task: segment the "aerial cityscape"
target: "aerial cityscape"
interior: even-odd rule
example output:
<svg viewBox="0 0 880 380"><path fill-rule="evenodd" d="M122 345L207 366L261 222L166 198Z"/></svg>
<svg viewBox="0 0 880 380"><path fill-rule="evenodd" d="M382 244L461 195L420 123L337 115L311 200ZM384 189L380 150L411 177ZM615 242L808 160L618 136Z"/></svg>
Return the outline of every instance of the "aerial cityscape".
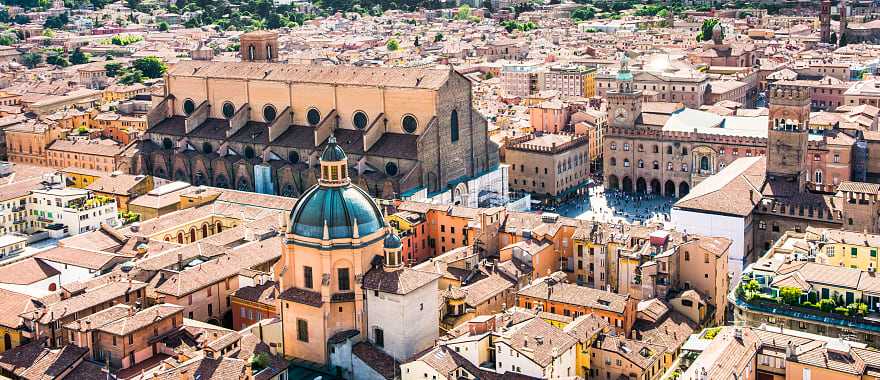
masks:
<svg viewBox="0 0 880 380"><path fill-rule="evenodd" d="M880 379L880 0L870 0L2 0L0 15L0 379L49 380L530 380L745 380Z"/></svg>

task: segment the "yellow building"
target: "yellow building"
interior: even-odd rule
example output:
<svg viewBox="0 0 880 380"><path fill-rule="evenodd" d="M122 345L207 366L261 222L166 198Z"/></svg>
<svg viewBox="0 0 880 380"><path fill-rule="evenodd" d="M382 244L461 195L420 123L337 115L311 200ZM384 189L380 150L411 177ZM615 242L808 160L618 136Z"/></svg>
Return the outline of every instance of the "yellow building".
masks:
<svg viewBox="0 0 880 380"><path fill-rule="evenodd" d="M576 375L582 378L588 378L591 366L590 363L592 354L590 350L600 334L608 333L611 329L609 323L603 319L592 314L586 314L576 318L564 327L562 330L579 340L576 347Z"/></svg>
<svg viewBox="0 0 880 380"><path fill-rule="evenodd" d="M595 83L596 72L595 70L591 70L584 74L583 77L584 90L583 91L585 98L590 98L596 96L596 81Z"/></svg>
<svg viewBox="0 0 880 380"><path fill-rule="evenodd" d="M110 175L109 173L96 170L92 170L74 167L68 167L61 170L65 177L68 186L69 186L81 189L85 189L101 177Z"/></svg>
<svg viewBox="0 0 880 380"><path fill-rule="evenodd" d="M139 83L129 85L112 85L105 89L102 94L102 100L105 102L128 100L139 94L149 94L149 88L144 85Z"/></svg>
<svg viewBox="0 0 880 380"><path fill-rule="evenodd" d="M880 258L877 251L880 250L880 235L833 229L815 228L809 227L805 232L804 239L809 246L816 245L816 262L836 266L843 266L867 271L880 267Z"/></svg>

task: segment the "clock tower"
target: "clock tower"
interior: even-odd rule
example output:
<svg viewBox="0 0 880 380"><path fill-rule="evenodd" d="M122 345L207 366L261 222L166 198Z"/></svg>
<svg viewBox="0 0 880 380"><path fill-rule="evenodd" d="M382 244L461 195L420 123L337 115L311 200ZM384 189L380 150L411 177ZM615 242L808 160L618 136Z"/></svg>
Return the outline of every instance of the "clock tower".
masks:
<svg viewBox="0 0 880 380"><path fill-rule="evenodd" d="M620 68L616 78L617 88L607 92L609 126L617 127L634 127L637 119L641 115L642 91L633 88L633 74L629 71L628 58L625 53L621 59Z"/></svg>

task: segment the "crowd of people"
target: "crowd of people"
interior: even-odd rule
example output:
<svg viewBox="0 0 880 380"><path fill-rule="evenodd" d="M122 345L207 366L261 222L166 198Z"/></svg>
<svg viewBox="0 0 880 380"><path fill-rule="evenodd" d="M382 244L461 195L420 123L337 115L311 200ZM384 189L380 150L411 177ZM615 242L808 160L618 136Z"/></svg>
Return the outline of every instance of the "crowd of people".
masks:
<svg viewBox="0 0 880 380"><path fill-rule="evenodd" d="M611 222L622 220L630 223L635 222L647 223L656 222L668 222L670 210L675 201L674 199L654 194L635 194L613 189L606 190L602 185L590 188L586 194L572 199L558 207L558 212L562 215L584 219L594 219L603 222Z"/></svg>

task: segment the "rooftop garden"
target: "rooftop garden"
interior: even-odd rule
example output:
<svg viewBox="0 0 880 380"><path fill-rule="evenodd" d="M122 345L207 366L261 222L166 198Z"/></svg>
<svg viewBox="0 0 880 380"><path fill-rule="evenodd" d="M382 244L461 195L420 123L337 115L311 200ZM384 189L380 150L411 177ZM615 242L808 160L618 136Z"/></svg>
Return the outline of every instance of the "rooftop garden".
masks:
<svg viewBox="0 0 880 380"><path fill-rule="evenodd" d="M140 214L129 211L122 211L118 213L119 220L120 219L125 225L129 224L140 221L141 216Z"/></svg>
<svg viewBox="0 0 880 380"><path fill-rule="evenodd" d="M766 293L758 281L745 275L736 290L736 297L751 303L766 303L793 308L811 309L819 312L847 317L861 317L866 315L868 311L868 305L862 302L856 301L847 304L843 295L835 294L828 298L820 299L817 292L804 293L799 287L782 287L778 289L777 296ZM768 288L768 290L776 290Z"/></svg>
<svg viewBox="0 0 880 380"><path fill-rule="evenodd" d="M91 198L84 198L73 201L67 204L67 207L75 209L79 211L89 210L90 209L103 206L109 203L115 202L115 199L111 197L103 196L98 195Z"/></svg>
<svg viewBox="0 0 880 380"><path fill-rule="evenodd" d="M706 329L702 337L702 339L711 340L713 340L718 334L721 330L721 327L717 327L713 328L710 328Z"/></svg>

